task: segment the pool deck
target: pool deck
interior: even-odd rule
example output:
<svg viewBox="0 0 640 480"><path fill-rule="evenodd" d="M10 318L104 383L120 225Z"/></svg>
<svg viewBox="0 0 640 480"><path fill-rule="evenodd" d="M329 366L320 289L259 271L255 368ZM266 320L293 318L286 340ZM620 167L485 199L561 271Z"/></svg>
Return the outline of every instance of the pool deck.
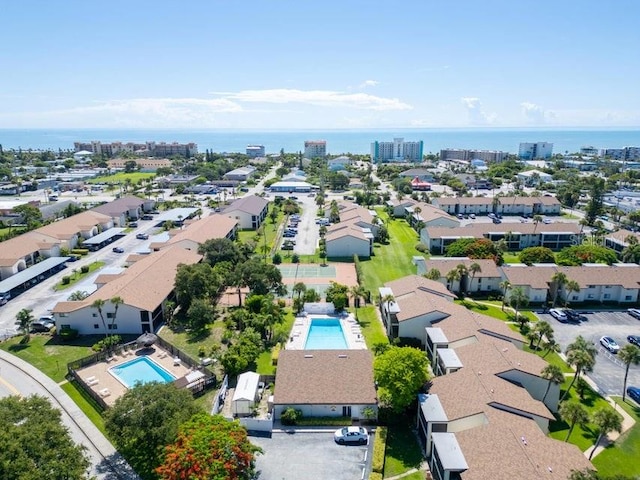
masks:
<svg viewBox="0 0 640 480"><path fill-rule="evenodd" d="M174 358L167 352L159 346L154 345L153 347L126 351L119 355L114 355L108 363L104 361L86 367L77 371L78 374L83 380L97 395L101 396L107 405L112 405L116 400L127 392L127 388L108 371L113 367L141 357L148 357L161 366L178 379L184 376L191 371L190 367L179 362L174 362Z"/></svg>
<svg viewBox="0 0 640 480"><path fill-rule="evenodd" d="M296 317L290 336L285 348L289 350L304 350L310 326L313 319L318 319L339 318L347 345L347 349L367 349L367 347L359 325L355 319L351 314L335 315L315 315L309 316L310 315Z"/></svg>

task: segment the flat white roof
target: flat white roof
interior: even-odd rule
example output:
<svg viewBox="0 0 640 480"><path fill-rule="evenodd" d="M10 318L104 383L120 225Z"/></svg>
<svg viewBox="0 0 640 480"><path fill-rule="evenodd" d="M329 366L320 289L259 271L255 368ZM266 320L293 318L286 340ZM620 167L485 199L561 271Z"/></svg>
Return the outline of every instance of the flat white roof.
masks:
<svg viewBox="0 0 640 480"><path fill-rule="evenodd" d="M447 470L460 472L468 469L468 465L455 436L453 433L433 432L432 435L432 439L442 465L443 469Z"/></svg>
<svg viewBox="0 0 640 480"><path fill-rule="evenodd" d="M437 354L443 366L448 369L451 368L462 368L463 365L456 353L454 349L444 348L437 348Z"/></svg>
<svg viewBox="0 0 640 480"><path fill-rule="evenodd" d="M260 377L260 375L254 372L245 372L238 377L237 384L232 401L241 400L248 400L252 401L255 400L257 390Z"/></svg>
<svg viewBox="0 0 640 480"><path fill-rule="evenodd" d="M426 332L429 337L433 343L443 344L448 344L448 340L446 336L441 328L431 327L426 327Z"/></svg>
<svg viewBox="0 0 640 480"><path fill-rule="evenodd" d="M447 422L448 418L437 395L435 394L419 394L418 397L419 404L425 419L430 422Z"/></svg>

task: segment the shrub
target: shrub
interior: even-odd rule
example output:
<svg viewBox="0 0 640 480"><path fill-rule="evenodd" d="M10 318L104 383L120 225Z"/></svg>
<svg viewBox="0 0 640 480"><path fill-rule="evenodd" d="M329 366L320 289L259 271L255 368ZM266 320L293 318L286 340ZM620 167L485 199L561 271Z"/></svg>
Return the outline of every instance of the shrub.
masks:
<svg viewBox="0 0 640 480"><path fill-rule="evenodd" d="M300 262L300 258L298 254L296 253L295 252L292 256L292 260L291 258L292 263L298 263Z"/></svg>
<svg viewBox="0 0 640 480"><path fill-rule="evenodd" d="M381 475L382 475L384 468L385 456L386 450L387 432L387 427L378 427L376 431L374 442L372 458L372 471Z"/></svg>
<svg viewBox="0 0 640 480"><path fill-rule="evenodd" d="M200 346L198 352L198 356L201 357L205 357L206 353L205 347L204 346Z"/></svg>
<svg viewBox="0 0 640 480"><path fill-rule="evenodd" d="M99 341L91 347L93 351L99 352L107 350L111 347L120 344L123 338L119 335L113 335L103 339Z"/></svg>
<svg viewBox="0 0 640 480"><path fill-rule="evenodd" d="M67 341L72 340L78 337L78 330L74 329L66 328L68 329L63 329L59 331L58 335L61 337L63 341Z"/></svg>
<svg viewBox="0 0 640 480"><path fill-rule="evenodd" d="M291 407L287 407L281 415L281 423L284 425L297 425L297 422L301 419L303 415L301 410L298 410Z"/></svg>
<svg viewBox="0 0 640 480"><path fill-rule="evenodd" d="M424 244L420 242L421 243L416 244L415 249L420 252L423 253L429 252L428 251L428 247Z"/></svg>
<svg viewBox="0 0 640 480"><path fill-rule="evenodd" d="M277 265L282 263L282 257L279 253L275 253L272 258L273 264Z"/></svg>
<svg viewBox="0 0 640 480"><path fill-rule="evenodd" d="M372 472L369 477L369 480L383 480L383 477L381 473L373 472Z"/></svg>
<svg viewBox="0 0 640 480"><path fill-rule="evenodd" d="M72 249L71 252L73 254L83 256L83 255L87 255L89 252L89 250L87 249L75 248L77 249Z"/></svg>
<svg viewBox="0 0 640 480"><path fill-rule="evenodd" d="M334 426L338 427L343 426L352 422L350 417L341 417L307 417L299 419L297 425L302 426Z"/></svg>
<svg viewBox="0 0 640 480"><path fill-rule="evenodd" d="M280 352L281 350L281 344L279 343L274 346L271 356L271 362L273 366L277 366L278 361Z"/></svg>
<svg viewBox="0 0 640 480"><path fill-rule="evenodd" d="M89 273L89 266L87 265L85 265L81 267L81 273L85 274Z"/></svg>
<svg viewBox="0 0 640 480"><path fill-rule="evenodd" d="M66 285L70 284L71 278L70 276L63 276L62 280L62 284L65 285Z"/></svg>

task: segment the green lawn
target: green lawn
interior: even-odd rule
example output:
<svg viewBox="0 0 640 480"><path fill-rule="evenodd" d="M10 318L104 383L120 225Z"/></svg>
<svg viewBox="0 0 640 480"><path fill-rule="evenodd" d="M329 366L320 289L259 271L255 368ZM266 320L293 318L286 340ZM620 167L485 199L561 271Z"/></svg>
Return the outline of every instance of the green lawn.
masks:
<svg viewBox="0 0 640 480"><path fill-rule="evenodd" d="M504 263L510 264L515 263L521 263L520 259L519 258L519 253L509 252L504 252L503 257Z"/></svg>
<svg viewBox="0 0 640 480"><path fill-rule="evenodd" d="M101 268L105 265L105 262L97 261L89 264L89 271L86 273L82 273L80 269L74 269L71 275L67 275L70 277L70 282L67 284L63 284L63 281L57 284L52 288L56 291L60 291L63 290L68 289L81 280L90 274Z"/></svg>
<svg viewBox="0 0 640 480"><path fill-rule="evenodd" d="M61 387L71 398L99 430L106 436L107 434L104 424L104 420L101 414L101 409L95 402L83 389L74 382L67 382L61 385Z"/></svg>
<svg viewBox="0 0 640 480"><path fill-rule="evenodd" d="M576 425L568 442L577 445L583 452L593 445L598 435L597 427L593 423L588 423L584 426ZM583 399L580 399L574 385L565 401L573 399L579 401L588 411L590 416L598 409L602 407L608 408L612 408L606 400L588 387L585 387ZM551 437L559 440L564 441L569 430L569 425L559 419L550 423L549 429ZM561 388L561 397L571 381L572 377L567 377Z"/></svg>
<svg viewBox="0 0 640 480"><path fill-rule="evenodd" d="M614 444L609 446L592 460L594 465L600 472L613 472L631 478L635 478L640 477L640 441L640 408L627 399L624 403L621 397L613 397L618 406L623 409L636 420L636 424L619 438Z"/></svg>
<svg viewBox="0 0 640 480"><path fill-rule="evenodd" d="M389 425L385 458L384 474L384 478L395 476L403 473L413 468L419 468L423 459L420 447L413 432L409 426L410 420L405 419L390 426ZM402 477L406 479L412 477ZM420 479L425 477L416 477Z"/></svg>
<svg viewBox="0 0 640 480"><path fill-rule="evenodd" d="M8 234L10 230L14 233L17 234L21 234L23 233L27 230L23 228L7 227L3 227L5 228L0 228L0 241L4 240L5 238Z"/></svg>
<svg viewBox="0 0 640 480"><path fill-rule="evenodd" d="M44 373L57 382L64 380L67 373L67 364L71 362L92 354L91 346L105 337L101 335L82 336L69 342L62 342L56 337L45 334L31 335L30 343L24 345L20 344L21 336L14 337L0 344L0 348L13 354L26 361Z"/></svg>
<svg viewBox="0 0 640 480"><path fill-rule="evenodd" d="M414 247L419 243L418 234L402 218L388 221L388 229L390 237L389 245L374 244L374 255L369 259L361 259L361 264L363 275L362 286L373 293L386 282L416 273L416 267L412 263L412 257L416 255L425 256ZM375 209L382 220L389 218L382 208Z"/></svg>
<svg viewBox="0 0 640 480"><path fill-rule="evenodd" d="M357 318L366 342L368 348L370 349L377 343L389 343L389 342L381 322L378 318L375 305L368 305L357 310Z"/></svg>
<svg viewBox="0 0 640 480"><path fill-rule="evenodd" d="M489 302L482 301L478 302L471 300L455 300L455 302L463 305L470 310L505 321L513 322L515 318L514 312L507 308L503 312L500 303L493 305L488 305ZM520 310L519 315L527 318L531 322L537 322L537 317L532 312Z"/></svg>
<svg viewBox="0 0 640 480"><path fill-rule="evenodd" d="M151 172L138 172L128 173L120 172L116 174L98 177L88 180L88 183L94 184L99 183L115 184L120 183L125 184L128 178L131 180L131 184L135 185L139 182L145 179L152 178L156 176L156 174Z"/></svg>

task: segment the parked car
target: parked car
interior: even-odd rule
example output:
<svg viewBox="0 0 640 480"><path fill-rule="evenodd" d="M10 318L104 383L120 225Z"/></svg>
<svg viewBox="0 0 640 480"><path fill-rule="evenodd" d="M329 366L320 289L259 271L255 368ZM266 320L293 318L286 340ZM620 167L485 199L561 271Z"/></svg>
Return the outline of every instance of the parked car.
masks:
<svg viewBox="0 0 640 480"><path fill-rule="evenodd" d="M11 294L8 292L4 292L0 293L0 305L3 305L7 303L11 298Z"/></svg>
<svg viewBox="0 0 640 480"><path fill-rule="evenodd" d="M640 336L638 335L630 335L628 336L627 337L627 341L630 343L640 347Z"/></svg>
<svg viewBox="0 0 640 480"><path fill-rule="evenodd" d="M281 248L283 250L292 250L294 249L294 245L290 244L283 244Z"/></svg>
<svg viewBox="0 0 640 480"><path fill-rule="evenodd" d="M545 224L549 224L553 223L553 220L549 218L543 218L543 223Z"/></svg>
<svg viewBox="0 0 640 480"><path fill-rule="evenodd" d="M493 213L489 213L488 216L488 218L496 218L496 215Z"/></svg>
<svg viewBox="0 0 640 480"><path fill-rule="evenodd" d="M136 234L136 239L147 240L149 237L149 235L145 233L138 233L140 234Z"/></svg>
<svg viewBox="0 0 640 480"><path fill-rule="evenodd" d="M627 311L628 314L637 319L640 319L640 309L629 308Z"/></svg>
<svg viewBox="0 0 640 480"><path fill-rule="evenodd" d="M55 326L55 320L53 316L54 315L44 315L40 317L39 317L38 321L43 323L46 324L50 324L53 326Z"/></svg>
<svg viewBox="0 0 640 480"><path fill-rule="evenodd" d="M463 219L463 214L459 213L458 215L457 213L457 218L459 219Z"/></svg>
<svg viewBox="0 0 640 480"><path fill-rule="evenodd" d="M613 338L606 336L604 336L600 338L600 344L612 353L617 354L620 349L619 345L617 344Z"/></svg>
<svg viewBox="0 0 640 480"><path fill-rule="evenodd" d="M470 213L472 214L469 214L469 218L472 219L476 219L476 215L474 213Z"/></svg>
<svg viewBox="0 0 640 480"><path fill-rule="evenodd" d="M296 236L296 234L292 232L284 232L283 235L283 237L288 238L292 238Z"/></svg>
<svg viewBox="0 0 640 480"><path fill-rule="evenodd" d="M124 253L124 249L120 247L114 247L112 250L113 252L118 253Z"/></svg>
<svg viewBox="0 0 640 480"><path fill-rule="evenodd" d="M146 214L141 217L142 220L152 220L153 218L153 216L148 214Z"/></svg>
<svg viewBox="0 0 640 480"><path fill-rule="evenodd" d="M68 258L67 262L75 262L79 260L78 256L72 255Z"/></svg>
<svg viewBox="0 0 640 480"><path fill-rule="evenodd" d="M564 312L567 317L568 321L576 322L587 321L587 317L574 310L566 309L565 308Z"/></svg>
<svg viewBox="0 0 640 480"><path fill-rule="evenodd" d="M42 332L49 332L54 325L50 323L46 322L35 321L31 323L30 327L30 331L35 333Z"/></svg>
<svg viewBox="0 0 640 480"><path fill-rule="evenodd" d="M502 223L502 219L501 221L500 219L496 217L497 218L493 218L493 220L492 220L494 224L500 224Z"/></svg>
<svg viewBox="0 0 640 480"><path fill-rule="evenodd" d="M631 386L628 386L626 390L627 395L631 398L637 403L640 404L640 388Z"/></svg>
<svg viewBox="0 0 640 480"><path fill-rule="evenodd" d="M366 445L369 439L369 435L366 429L362 427L354 426L339 428L334 434L334 440L339 444L343 445L351 443L353 444Z"/></svg>
<svg viewBox="0 0 640 480"><path fill-rule="evenodd" d="M549 310L549 314L553 317L559 321L564 323L564 322L568 321L568 317L562 309L553 308Z"/></svg>
<svg viewBox="0 0 640 480"><path fill-rule="evenodd" d="M133 228L137 228L138 227L138 223L134 221L129 223L129 227Z"/></svg>

